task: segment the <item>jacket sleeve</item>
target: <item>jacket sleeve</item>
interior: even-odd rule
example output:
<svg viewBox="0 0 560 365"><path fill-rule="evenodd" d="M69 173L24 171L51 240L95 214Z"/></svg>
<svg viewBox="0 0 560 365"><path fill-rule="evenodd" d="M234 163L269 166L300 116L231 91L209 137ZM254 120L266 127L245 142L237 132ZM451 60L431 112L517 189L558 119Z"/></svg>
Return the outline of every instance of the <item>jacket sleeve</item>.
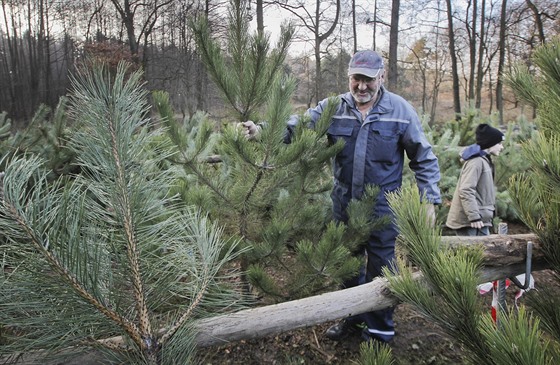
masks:
<svg viewBox="0 0 560 365"><path fill-rule="evenodd" d="M482 165L476 162L480 159L473 159L465 162L465 163L462 169L458 187L457 188L459 192L459 196L463 210L467 216L469 221L473 222L481 220L481 217L476 195L478 182L482 173Z"/></svg>
<svg viewBox="0 0 560 365"><path fill-rule="evenodd" d="M325 105L328 101L328 99L323 99L315 108L310 108L306 111L305 115L310 117L310 122L309 127L313 129L317 120L319 119L324 109ZM300 119L300 115L292 115L288 120L287 125L286 132L284 136L284 143L290 144L293 136L295 132L295 129Z"/></svg>
<svg viewBox="0 0 560 365"><path fill-rule="evenodd" d="M415 115L411 120L402 139L407 156L410 160L409 165L415 175L416 182L421 195L426 197L428 201L434 204L442 204L441 195L438 183L440 180L440 172L438 160L432 150L432 147L427 140L421 126L420 122Z"/></svg>

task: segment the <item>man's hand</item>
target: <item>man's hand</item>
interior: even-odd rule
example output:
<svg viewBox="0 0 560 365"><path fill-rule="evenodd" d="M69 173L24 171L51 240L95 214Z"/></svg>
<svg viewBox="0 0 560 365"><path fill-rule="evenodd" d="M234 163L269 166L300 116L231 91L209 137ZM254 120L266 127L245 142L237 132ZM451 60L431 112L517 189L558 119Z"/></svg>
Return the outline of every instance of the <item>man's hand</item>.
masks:
<svg viewBox="0 0 560 365"><path fill-rule="evenodd" d="M470 224L471 228L473 228L480 229L484 227L484 223L480 220L479 221L471 222Z"/></svg>
<svg viewBox="0 0 560 365"><path fill-rule="evenodd" d="M248 121L237 124L238 128L242 128L242 132L245 137L250 140L255 139L259 136L261 128L252 121Z"/></svg>

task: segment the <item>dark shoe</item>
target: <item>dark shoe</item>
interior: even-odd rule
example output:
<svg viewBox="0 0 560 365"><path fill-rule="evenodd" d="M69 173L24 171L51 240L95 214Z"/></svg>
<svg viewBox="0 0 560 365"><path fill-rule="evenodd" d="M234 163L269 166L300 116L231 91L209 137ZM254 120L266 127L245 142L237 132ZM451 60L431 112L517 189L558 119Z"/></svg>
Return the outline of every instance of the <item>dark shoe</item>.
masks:
<svg viewBox="0 0 560 365"><path fill-rule="evenodd" d="M347 323L349 322L345 320L343 320L327 329L325 333L326 337L334 341L338 341L352 334L356 334L360 332L360 328L353 324Z"/></svg>

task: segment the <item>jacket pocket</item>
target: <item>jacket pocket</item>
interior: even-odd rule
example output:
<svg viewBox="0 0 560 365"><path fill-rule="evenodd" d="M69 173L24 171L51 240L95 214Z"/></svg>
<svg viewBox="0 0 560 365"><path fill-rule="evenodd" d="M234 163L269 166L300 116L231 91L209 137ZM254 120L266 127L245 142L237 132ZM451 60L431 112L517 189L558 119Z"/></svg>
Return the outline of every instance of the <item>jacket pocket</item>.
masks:
<svg viewBox="0 0 560 365"><path fill-rule="evenodd" d="M334 124L332 124L328 129L328 134L338 136L351 136L353 131L353 127L351 126L346 126Z"/></svg>
<svg viewBox="0 0 560 365"><path fill-rule="evenodd" d="M481 220L485 223L491 223L494 216L494 212L493 208L491 209L482 207L478 209L481 217Z"/></svg>
<svg viewBox="0 0 560 365"><path fill-rule="evenodd" d="M328 128L327 133L329 141L333 144L337 142L337 141L341 139L345 141L349 141L348 140L352 135L353 131L353 127L351 126L347 126L341 125L333 124Z"/></svg>
<svg viewBox="0 0 560 365"><path fill-rule="evenodd" d="M372 127L370 131L370 141L369 145L371 149L370 151L370 155L374 161L389 163L394 163L398 162L400 154L399 151L399 134L391 130L380 129Z"/></svg>

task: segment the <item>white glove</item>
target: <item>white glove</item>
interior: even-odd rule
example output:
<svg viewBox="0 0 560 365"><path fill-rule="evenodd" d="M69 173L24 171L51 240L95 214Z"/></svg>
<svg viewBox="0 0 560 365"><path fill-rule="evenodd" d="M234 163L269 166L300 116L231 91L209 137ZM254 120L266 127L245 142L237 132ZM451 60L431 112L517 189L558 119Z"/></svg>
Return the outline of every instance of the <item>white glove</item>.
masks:
<svg viewBox="0 0 560 365"><path fill-rule="evenodd" d="M471 222L470 224L471 228L473 228L480 229L484 227L484 223L481 221L474 221L476 222Z"/></svg>
<svg viewBox="0 0 560 365"><path fill-rule="evenodd" d="M252 121L248 121L237 124L238 128L242 128L242 132L245 137L250 140L258 138L260 131L261 127L257 125Z"/></svg>

